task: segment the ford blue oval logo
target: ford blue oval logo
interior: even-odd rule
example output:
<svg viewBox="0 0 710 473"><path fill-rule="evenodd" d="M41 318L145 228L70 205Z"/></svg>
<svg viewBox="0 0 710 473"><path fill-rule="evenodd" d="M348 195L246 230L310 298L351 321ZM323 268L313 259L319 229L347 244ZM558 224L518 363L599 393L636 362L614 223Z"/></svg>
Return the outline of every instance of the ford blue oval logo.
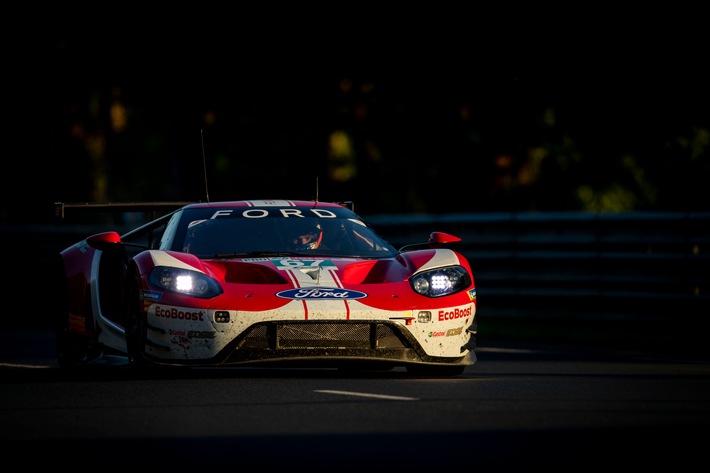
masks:
<svg viewBox="0 0 710 473"><path fill-rule="evenodd" d="M317 287L313 287L309 288L300 288L283 291L276 294L278 297L297 300L310 299L358 299L367 297L367 294L359 291L350 290L339 288Z"/></svg>

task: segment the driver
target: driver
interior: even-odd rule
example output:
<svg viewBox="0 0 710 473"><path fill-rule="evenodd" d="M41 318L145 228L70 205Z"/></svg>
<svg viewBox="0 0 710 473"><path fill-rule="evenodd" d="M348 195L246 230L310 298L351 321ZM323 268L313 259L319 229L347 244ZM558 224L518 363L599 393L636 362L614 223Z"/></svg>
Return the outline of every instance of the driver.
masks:
<svg viewBox="0 0 710 473"><path fill-rule="evenodd" d="M323 234L322 229L320 224L316 224L300 233L291 241L297 251L314 249L318 248L321 242Z"/></svg>

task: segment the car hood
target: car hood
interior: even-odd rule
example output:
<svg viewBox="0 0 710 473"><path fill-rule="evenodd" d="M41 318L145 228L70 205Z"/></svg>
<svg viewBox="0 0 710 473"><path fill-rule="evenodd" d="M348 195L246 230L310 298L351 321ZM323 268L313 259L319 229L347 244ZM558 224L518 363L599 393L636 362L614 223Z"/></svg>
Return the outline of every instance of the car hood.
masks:
<svg viewBox="0 0 710 473"><path fill-rule="evenodd" d="M382 259L282 257L212 259L202 260L192 254L176 252L150 250L151 266L168 266L200 271L219 281L224 290L224 294L212 299L191 299L191 307L238 307L244 311L257 311L276 310L295 300L306 301L322 300L358 302L362 305L346 305L345 309L351 317L356 307L364 309L370 317L374 315L367 310L408 311L415 307L421 309L439 308L442 303L440 298L431 298L417 294L410 288L409 279L418 272L441 267L460 264L468 268L465 259L450 249L427 249L403 253L393 258ZM471 302L472 295L466 290L452 295L448 302L451 307L462 306ZM161 293L160 298L162 304L185 305L184 296L167 293ZM302 305L293 310L306 310ZM144 271L150 270L146 265L142 265ZM138 259L145 260L145 254Z"/></svg>
<svg viewBox="0 0 710 473"><path fill-rule="evenodd" d="M323 285L341 285L380 284L406 281L414 274L421 271L451 265L462 264L459 256L454 251L447 249L428 249L403 253L394 258L378 259L367 259L316 257L268 257L260 258L200 259L191 254L172 252L151 251L154 266L178 266L201 271L221 281L240 284L294 284L298 286Z"/></svg>

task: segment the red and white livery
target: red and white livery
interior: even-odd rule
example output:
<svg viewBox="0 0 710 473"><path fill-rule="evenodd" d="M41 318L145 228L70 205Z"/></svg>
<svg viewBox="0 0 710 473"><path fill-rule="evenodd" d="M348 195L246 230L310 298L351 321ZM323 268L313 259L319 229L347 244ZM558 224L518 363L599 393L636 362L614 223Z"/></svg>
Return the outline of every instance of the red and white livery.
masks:
<svg viewBox="0 0 710 473"><path fill-rule="evenodd" d="M308 201L273 200L187 204L124 235L111 231L94 235L59 253L60 274L57 342L60 365L66 368L92 362L107 354L124 356L136 368L167 366L283 366L387 369L404 366L409 372L453 376L475 363L476 290L469 262L449 245L460 240L455 236L434 232L428 241L396 249L345 204Z"/></svg>

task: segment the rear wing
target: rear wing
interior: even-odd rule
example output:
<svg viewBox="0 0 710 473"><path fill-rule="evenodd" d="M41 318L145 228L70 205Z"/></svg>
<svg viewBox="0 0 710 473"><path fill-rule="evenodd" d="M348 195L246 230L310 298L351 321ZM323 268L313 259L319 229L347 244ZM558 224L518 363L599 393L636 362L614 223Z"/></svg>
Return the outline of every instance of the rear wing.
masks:
<svg viewBox="0 0 710 473"><path fill-rule="evenodd" d="M113 213L130 212L145 212L150 213L150 219L153 220L160 214L164 214L195 202L144 202L122 203L113 203L109 202L103 203L99 202L95 203L75 203L55 202L54 207L54 220L56 224L60 224L64 223L67 212L72 213L92 213L109 212Z"/></svg>
<svg viewBox="0 0 710 473"><path fill-rule="evenodd" d="M106 202L84 203L75 203L55 202L54 207L54 222L57 224L64 224L67 213L93 213L97 214L103 212L117 213L128 212L145 212L150 213L150 220L154 220L158 216L196 202L140 202L118 203ZM336 203L345 207L354 212L354 201L341 201Z"/></svg>

